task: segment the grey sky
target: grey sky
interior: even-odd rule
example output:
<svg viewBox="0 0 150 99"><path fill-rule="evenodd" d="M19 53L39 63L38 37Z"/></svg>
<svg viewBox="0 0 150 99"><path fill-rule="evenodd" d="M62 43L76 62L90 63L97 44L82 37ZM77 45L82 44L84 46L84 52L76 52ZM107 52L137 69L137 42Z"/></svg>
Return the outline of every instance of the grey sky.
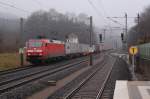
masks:
<svg viewBox="0 0 150 99"><path fill-rule="evenodd" d="M93 16L95 25L99 26L101 27L107 25L109 22L109 24L119 26L119 25L113 23L109 20L108 20L104 17L111 16L121 16L123 17L125 12L127 12L129 16L137 16L135 15L139 12L142 12L149 4L150 6L150 0L90 0L94 6L98 9L98 11L94 11L95 9L89 4L88 0L0 0L2 2L10 4L15 6L16 7L21 8L30 12L31 12L42 9L45 10L47 10L51 8L55 8L58 11L64 13L69 12L73 12L77 14L82 12L88 14L89 16L91 15ZM10 13L15 15L20 16L26 17L27 16L31 14L29 13L20 11L10 7L5 6L0 4L0 12ZM130 19L129 21L130 27L133 22L134 21ZM116 19L123 24L124 20L120 19L121 20ZM97 14L98 12L99 14L99 15Z"/></svg>

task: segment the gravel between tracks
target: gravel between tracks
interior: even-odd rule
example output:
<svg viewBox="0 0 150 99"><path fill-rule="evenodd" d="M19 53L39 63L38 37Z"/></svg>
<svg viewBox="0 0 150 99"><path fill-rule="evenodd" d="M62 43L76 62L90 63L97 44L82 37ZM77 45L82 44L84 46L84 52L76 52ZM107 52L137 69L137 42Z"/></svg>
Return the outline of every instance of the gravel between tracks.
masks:
<svg viewBox="0 0 150 99"><path fill-rule="evenodd" d="M86 65L81 64L83 65L73 67L65 70L65 71L60 72L56 73L53 75L45 77L39 80L37 80L33 82L29 83L17 88L10 91L1 95L0 94L0 99L21 99L25 98L25 97L30 95L33 94L33 93L38 91L48 86L49 86L49 82L48 84L47 81L52 80L56 80L56 81L63 78L68 75L84 67Z"/></svg>
<svg viewBox="0 0 150 99"><path fill-rule="evenodd" d="M102 99L113 99L114 92L116 80L131 80L132 76L128 67L128 65L123 59L119 58L117 58L117 61L116 61L111 73L111 74L108 81L107 82L102 95L101 98Z"/></svg>
<svg viewBox="0 0 150 99"><path fill-rule="evenodd" d="M40 71L50 69L54 69L66 64L72 63L74 61L78 61L82 59L86 59L83 57L80 59L74 59L61 63L63 62L60 62L56 64L52 64L48 66L38 66L27 69L14 72L12 72L2 75L0 73L0 83L5 81L6 79L6 81L11 80L13 79L22 77L27 75L28 74L29 75Z"/></svg>
<svg viewBox="0 0 150 99"><path fill-rule="evenodd" d="M48 98L48 96L52 94L58 90L59 89L63 87L71 81L77 77L82 73L85 71L86 71L92 67L88 66L87 67L80 69L82 70L77 71L74 73L73 73L70 75L61 80L59 80L56 84L56 86L50 86L44 89L39 92L36 93L31 96L27 97L27 99L44 99Z"/></svg>
<svg viewBox="0 0 150 99"><path fill-rule="evenodd" d="M95 71L95 68L96 70L98 66L99 68L99 64L103 64L102 63L102 60L107 60L105 59L109 58L105 56L104 59L103 58L100 62L99 60L99 63L98 63L94 66L92 67L94 68L87 70L89 71L86 71L76 78L62 88L55 92L54 94L50 95L48 99L62 99L62 97L63 97L69 93L70 93L70 91L74 89L79 83L80 82L86 77L87 77L87 74L88 76L91 72Z"/></svg>
<svg viewBox="0 0 150 99"><path fill-rule="evenodd" d="M88 65L81 65L83 66L79 66L78 69L76 66L73 68L66 70L62 72L57 73L54 75L47 77L45 77L39 80L35 81L31 83L26 84L22 86L9 91L10 92L5 93L0 95L0 99L25 99L26 97L31 95L36 92L41 90L42 89L43 89L48 86L49 86L49 82L48 84L47 81L52 80L57 80L55 81L62 79L67 76L74 72L75 72L80 69L85 67L86 66ZM95 56L94 58L96 58Z"/></svg>
<svg viewBox="0 0 150 99"><path fill-rule="evenodd" d="M84 68L79 70L74 73L73 73L70 75L62 79L63 80L58 80L58 83L57 81L56 86L50 86L39 92L34 94L33 95L28 97L27 99L45 99L50 95L57 91L59 89L63 87L67 84L69 83L81 74L91 68L91 66L88 66ZM103 57L103 54L99 55L97 55L92 58L94 58L93 63L96 64L99 62L101 57Z"/></svg>
<svg viewBox="0 0 150 99"><path fill-rule="evenodd" d="M81 99L79 98L84 99L96 99L97 96L101 88L103 88L103 84L105 83L105 80L107 80L107 75L108 77L112 69L112 67L113 67L116 60L116 59L109 56L106 62L100 70L99 69L97 73L96 71L96 73L92 78L87 81L89 82L84 83L86 84L82 86L78 92L74 95L73 96L71 99Z"/></svg>

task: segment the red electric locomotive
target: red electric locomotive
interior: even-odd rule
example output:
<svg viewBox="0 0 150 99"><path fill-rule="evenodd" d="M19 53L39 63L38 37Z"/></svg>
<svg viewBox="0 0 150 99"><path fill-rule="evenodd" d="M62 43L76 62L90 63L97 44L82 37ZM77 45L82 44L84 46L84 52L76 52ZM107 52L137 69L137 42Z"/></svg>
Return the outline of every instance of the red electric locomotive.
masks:
<svg viewBox="0 0 150 99"><path fill-rule="evenodd" d="M44 62L49 60L50 58L61 57L65 55L65 46L63 42L54 40L42 39L31 39L33 40L29 40L26 44L26 60L29 61L29 62L34 64Z"/></svg>

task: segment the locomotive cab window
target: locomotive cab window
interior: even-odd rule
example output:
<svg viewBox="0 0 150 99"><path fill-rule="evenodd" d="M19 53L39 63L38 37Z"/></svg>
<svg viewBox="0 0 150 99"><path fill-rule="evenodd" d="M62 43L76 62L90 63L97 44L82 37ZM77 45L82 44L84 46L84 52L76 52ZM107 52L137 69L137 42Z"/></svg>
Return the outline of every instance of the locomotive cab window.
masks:
<svg viewBox="0 0 150 99"><path fill-rule="evenodd" d="M42 42L29 42L29 47L41 47L42 46Z"/></svg>

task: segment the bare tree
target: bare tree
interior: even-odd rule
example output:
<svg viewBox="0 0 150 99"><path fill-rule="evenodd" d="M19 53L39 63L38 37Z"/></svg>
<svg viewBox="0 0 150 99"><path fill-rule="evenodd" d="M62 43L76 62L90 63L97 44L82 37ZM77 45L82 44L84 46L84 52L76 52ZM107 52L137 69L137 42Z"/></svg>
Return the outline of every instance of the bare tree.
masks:
<svg viewBox="0 0 150 99"><path fill-rule="evenodd" d="M71 33L72 33L76 34L79 38L80 43L89 43L89 33L88 28L89 30L89 25L84 21L89 21L87 15L82 13L77 16L75 14L71 13L64 14L60 13L53 9L52 9L47 12L43 11L39 11L35 12L29 17L27 19L25 26L26 36L26 40L31 38L35 38L40 35L44 36L51 39L57 39L65 41L65 36ZM94 35L93 37L95 37Z"/></svg>
<svg viewBox="0 0 150 99"><path fill-rule="evenodd" d="M150 42L150 6L146 8L144 12L140 14L139 25L138 23L133 27L130 29L129 33L129 37L130 37L128 42L130 45L135 44L139 44L143 43Z"/></svg>

